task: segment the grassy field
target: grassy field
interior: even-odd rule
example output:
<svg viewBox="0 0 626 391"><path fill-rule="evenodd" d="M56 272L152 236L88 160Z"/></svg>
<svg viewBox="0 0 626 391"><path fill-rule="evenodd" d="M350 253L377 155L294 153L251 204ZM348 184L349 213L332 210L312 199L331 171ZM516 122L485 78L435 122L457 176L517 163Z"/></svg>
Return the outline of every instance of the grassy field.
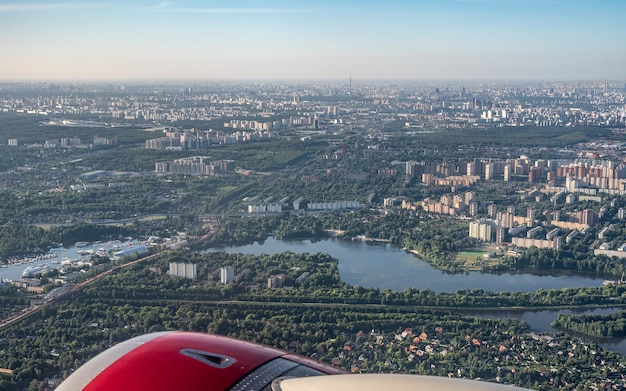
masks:
<svg viewBox="0 0 626 391"><path fill-rule="evenodd" d="M483 255L488 253L488 251L468 251L460 253L457 257L459 259L466 259L468 258L474 260L483 256Z"/></svg>
<svg viewBox="0 0 626 391"><path fill-rule="evenodd" d="M491 258L483 258L483 255L490 253L496 250L486 245L483 247L469 250L457 254L456 259L462 264L466 270L479 271L486 267L487 267L499 264L501 261L499 257Z"/></svg>

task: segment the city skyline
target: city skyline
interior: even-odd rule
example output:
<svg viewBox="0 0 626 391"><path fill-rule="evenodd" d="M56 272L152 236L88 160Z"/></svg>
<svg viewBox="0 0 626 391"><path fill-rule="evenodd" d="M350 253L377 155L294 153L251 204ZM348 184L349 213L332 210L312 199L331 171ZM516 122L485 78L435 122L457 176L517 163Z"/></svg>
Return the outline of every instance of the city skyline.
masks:
<svg viewBox="0 0 626 391"><path fill-rule="evenodd" d="M519 0L363 1L257 0L173 2L107 0L100 2L0 2L0 42L5 54L0 62L0 80L85 80L220 80L296 80L371 79L622 80L626 79L626 55L618 46L626 37L626 29L620 19L626 9L626 2L615 0Z"/></svg>

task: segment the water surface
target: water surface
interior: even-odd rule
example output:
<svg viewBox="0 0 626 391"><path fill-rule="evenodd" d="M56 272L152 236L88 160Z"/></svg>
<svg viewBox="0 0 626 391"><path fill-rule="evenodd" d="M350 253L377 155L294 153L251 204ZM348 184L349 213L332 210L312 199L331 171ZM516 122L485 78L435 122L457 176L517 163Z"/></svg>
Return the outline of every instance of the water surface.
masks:
<svg viewBox="0 0 626 391"><path fill-rule="evenodd" d="M571 287L599 287L605 279L601 276L578 273L571 273L563 275L538 275L527 273L513 273L494 274L475 272L456 274L450 274L439 271L423 260L395 246L336 239L326 239L317 241L303 240L280 240L269 238L263 242L244 245L213 248L207 251L224 251L228 253L242 253L255 255L281 253L287 251L298 253L313 253L317 252L328 253L339 261L338 267L341 279L351 285L403 291L408 288L429 289L435 292L455 292L460 289L482 289L486 291L533 292L539 289L559 289Z"/></svg>

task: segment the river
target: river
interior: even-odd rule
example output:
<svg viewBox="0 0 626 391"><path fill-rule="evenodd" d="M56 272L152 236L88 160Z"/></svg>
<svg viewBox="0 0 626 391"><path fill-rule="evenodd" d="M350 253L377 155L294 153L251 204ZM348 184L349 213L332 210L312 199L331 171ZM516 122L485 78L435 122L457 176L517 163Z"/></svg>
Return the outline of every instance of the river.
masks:
<svg viewBox="0 0 626 391"><path fill-rule="evenodd" d="M601 308L590 310L552 310L530 311L514 311L510 310L502 311L478 311L474 310L463 313L465 314L484 318L497 319L509 319L514 318L522 320L529 324L531 329L538 332L553 332L558 331L550 325L559 314L573 315L594 314L601 315L612 314L620 310L616 308ZM593 340L608 350L616 352L626 356L626 338L593 338L568 331L568 334L589 340Z"/></svg>
<svg viewBox="0 0 626 391"><path fill-rule="evenodd" d="M435 292L454 292L459 289L482 289L486 291L520 291L533 292L539 289L558 289L570 287L593 287L601 285L606 276L573 273L558 275L538 275L527 273L513 273L493 274L474 272L455 274L448 274L435 269L426 262L394 246L336 239L326 239L317 241L303 240L280 240L269 238L263 242L245 245L214 248L207 251L223 251L229 253L242 253L254 255L280 253L286 251L297 253L328 253L339 261L338 266L341 278L344 282L355 285L402 291L408 288L429 289ZM537 332L556 331L550 325L559 313L572 314L572 310L554 311L508 311L472 311L465 314L488 318L517 318L529 324L532 330ZM601 339L595 341L609 350L614 351L626 356L626 339ZM603 314L614 313L617 309L597 309L575 312L577 314L585 314L592 313Z"/></svg>

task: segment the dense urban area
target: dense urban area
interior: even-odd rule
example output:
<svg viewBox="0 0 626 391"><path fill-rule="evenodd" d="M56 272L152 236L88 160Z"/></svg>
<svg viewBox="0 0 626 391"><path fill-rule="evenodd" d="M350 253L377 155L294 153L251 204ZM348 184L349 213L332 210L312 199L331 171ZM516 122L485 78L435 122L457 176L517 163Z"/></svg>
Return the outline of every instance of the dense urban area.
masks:
<svg viewBox="0 0 626 391"><path fill-rule="evenodd" d="M474 379L542 390L623 390L626 383L626 356L602 344L626 339L626 86L623 82L365 82L348 80L331 83L210 82L144 83L0 83L0 267L0 390L51 390L87 360L115 344L141 334L165 330L190 330L232 336L292 351L354 373L410 373ZM598 284L522 291L479 289L425 289L418 284L404 290L347 283L334 254L292 251L252 254L225 250L272 240L360 242L413 254L411 263L425 263L446 276L485 274L497 277L592 276ZM560 311L550 331L536 330L525 321L506 315L511 311ZM389 269L399 267L383 256L376 262Z"/></svg>

